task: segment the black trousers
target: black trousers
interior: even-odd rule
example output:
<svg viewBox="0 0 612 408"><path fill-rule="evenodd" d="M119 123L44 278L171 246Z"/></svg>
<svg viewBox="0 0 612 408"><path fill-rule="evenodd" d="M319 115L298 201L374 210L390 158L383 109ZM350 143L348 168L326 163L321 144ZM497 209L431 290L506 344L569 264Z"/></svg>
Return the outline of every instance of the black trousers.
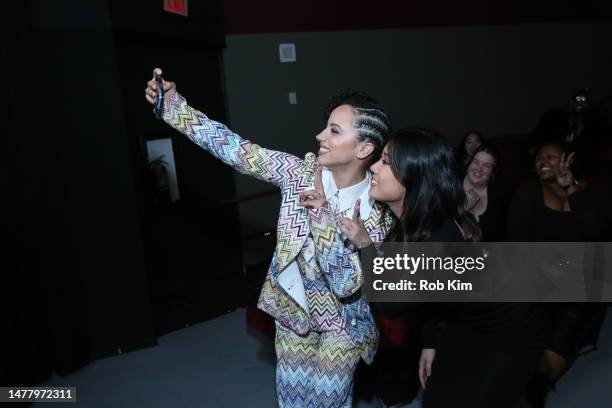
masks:
<svg viewBox="0 0 612 408"><path fill-rule="evenodd" d="M586 345L590 340L593 341L594 333L598 333L603 323L607 306L605 303L551 303L546 305L551 317L551 327L546 348L551 350L561 355L567 359L569 365L571 365L578 355L580 349Z"/></svg>
<svg viewBox="0 0 612 408"><path fill-rule="evenodd" d="M497 334L482 333L459 323L449 323L436 349L436 355L432 368L432 373L427 382L423 397L423 408L513 408L521 397L529 380L535 372L544 347L544 339L539 337L533 339L522 337L515 340Z"/></svg>

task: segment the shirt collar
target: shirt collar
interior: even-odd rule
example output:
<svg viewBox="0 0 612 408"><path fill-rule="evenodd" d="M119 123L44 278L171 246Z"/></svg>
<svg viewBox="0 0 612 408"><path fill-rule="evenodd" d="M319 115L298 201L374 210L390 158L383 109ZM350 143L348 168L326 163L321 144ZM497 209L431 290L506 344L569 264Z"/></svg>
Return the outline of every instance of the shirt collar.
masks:
<svg viewBox="0 0 612 408"><path fill-rule="evenodd" d="M366 220L375 201L370 198L368 193L370 188L371 178L371 174L368 170L364 179L360 182L352 186L340 189L336 185L330 170L323 167L322 179L326 200L337 194L339 206L338 210L345 216L351 217L353 213L348 210L352 210L357 199L361 198L360 215L362 219Z"/></svg>

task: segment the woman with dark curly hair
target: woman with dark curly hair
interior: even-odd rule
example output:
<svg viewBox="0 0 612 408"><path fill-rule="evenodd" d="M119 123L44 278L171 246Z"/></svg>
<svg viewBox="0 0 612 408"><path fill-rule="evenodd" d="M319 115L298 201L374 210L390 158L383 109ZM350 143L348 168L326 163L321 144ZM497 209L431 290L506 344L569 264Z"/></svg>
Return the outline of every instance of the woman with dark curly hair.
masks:
<svg viewBox="0 0 612 408"><path fill-rule="evenodd" d="M604 191L577 180L572 169L574 154L563 141L542 142L536 149L534 168L537 178L526 181L518 189L510 205L508 220L508 228L509 240L515 242L590 242L604 240L607 227L611 226L610 205L610 196ZM550 316L551 326L547 334L546 347L541 356L539 368L528 389L528 397L533 407L544 407L547 393L575 361L581 348L590 336L600 328L605 311L605 305L598 303L550 303L545 306Z"/></svg>

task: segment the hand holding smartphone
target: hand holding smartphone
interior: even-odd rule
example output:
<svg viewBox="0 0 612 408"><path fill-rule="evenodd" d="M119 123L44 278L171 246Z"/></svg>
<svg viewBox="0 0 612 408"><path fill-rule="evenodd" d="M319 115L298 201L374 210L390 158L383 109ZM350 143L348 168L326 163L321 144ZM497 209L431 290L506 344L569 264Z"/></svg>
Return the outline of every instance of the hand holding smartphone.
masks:
<svg viewBox="0 0 612 408"><path fill-rule="evenodd" d="M163 115L164 103L164 99L165 93L163 85L163 78L159 75L155 75L155 80L157 84L157 94L154 106L154 111L156 119L161 119Z"/></svg>

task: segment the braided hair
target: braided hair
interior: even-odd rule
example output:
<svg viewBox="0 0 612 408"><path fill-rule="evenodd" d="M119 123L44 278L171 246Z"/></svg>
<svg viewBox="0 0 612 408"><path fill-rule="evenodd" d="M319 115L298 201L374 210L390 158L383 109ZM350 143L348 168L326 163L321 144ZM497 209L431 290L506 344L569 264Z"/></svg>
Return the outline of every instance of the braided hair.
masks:
<svg viewBox="0 0 612 408"><path fill-rule="evenodd" d="M377 100L371 97L364 92L351 89L346 89L333 96L330 102L325 109L324 114L324 120L326 123L333 110L342 105L350 105L354 116L353 125L357 131L359 142L367 141L373 144L374 150L370 162L371 164L378 160L387 141L388 137L392 130L392 124L390 118L380 105Z"/></svg>

